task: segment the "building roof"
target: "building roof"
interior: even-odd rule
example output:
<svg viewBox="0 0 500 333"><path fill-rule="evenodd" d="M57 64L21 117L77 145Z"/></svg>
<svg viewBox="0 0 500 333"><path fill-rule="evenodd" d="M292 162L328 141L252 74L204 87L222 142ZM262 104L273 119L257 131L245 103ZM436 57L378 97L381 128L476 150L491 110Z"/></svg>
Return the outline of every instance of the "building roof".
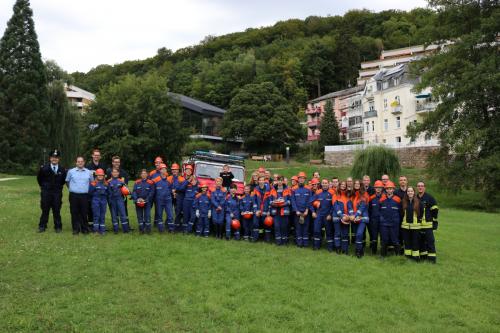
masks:
<svg viewBox="0 0 500 333"><path fill-rule="evenodd" d="M68 98L83 98L89 100L94 101L96 97L95 94L94 94L76 86L72 85L65 85L66 94Z"/></svg>
<svg viewBox="0 0 500 333"><path fill-rule="evenodd" d="M223 116L226 112L226 110L220 108L209 104L178 93L168 92L168 95L173 99L179 102L181 106L185 108L201 114L205 114L218 115Z"/></svg>
<svg viewBox="0 0 500 333"><path fill-rule="evenodd" d="M383 68L374 75L373 78L376 81L380 81L389 79L393 77L397 77L403 75L407 70L408 66L405 64L401 64L389 69L387 69Z"/></svg>
<svg viewBox="0 0 500 333"><path fill-rule="evenodd" d="M321 96L315 99L309 101L309 103L316 103L324 100L342 96L350 95L351 94L362 91L364 88L363 84L359 86L357 86L350 88L334 92Z"/></svg>

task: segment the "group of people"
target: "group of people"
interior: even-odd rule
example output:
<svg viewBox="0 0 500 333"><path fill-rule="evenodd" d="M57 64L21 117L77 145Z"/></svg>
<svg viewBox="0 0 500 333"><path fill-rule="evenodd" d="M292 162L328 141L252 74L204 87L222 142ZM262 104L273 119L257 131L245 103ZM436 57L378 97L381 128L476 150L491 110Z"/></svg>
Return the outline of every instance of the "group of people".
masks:
<svg viewBox="0 0 500 333"><path fill-rule="evenodd" d="M208 237L211 233L217 238L240 240L274 242L280 246L289 244L292 234L296 246L319 250L324 242L328 251L340 254L349 254L349 245L354 244L355 255L359 258L364 256L367 232L372 255L377 253L380 239L380 255L385 258L391 251L396 255L402 254L415 261L426 260L436 263L434 232L438 226L438 207L435 199L426 191L424 182L418 182L415 187L409 186L406 176L400 176L398 187L385 174L372 185L369 176L364 176L362 180L341 180L335 177L330 180L321 177L316 171L309 180L304 172L300 172L289 180L281 175L273 175L263 167L254 172L249 183L245 185L243 193L239 193L237 185L233 183L230 168L226 165L212 186L194 177L192 165L186 164L182 171L177 163L172 164L170 172L160 156L155 159L155 169L149 172L144 168L130 190L128 186L128 175L120 166L120 158L116 155L112 160L112 167L107 169L100 161L100 152L94 149L91 161L86 168L83 156L76 159L76 167L66 172L59 164L59 153L56 149L50 155L50 163L41 167L38 177L38 182L42 190L41 201L42 213L39 226L40 233L46 230L50 208L53 212L56 233L62 230L60 211L63 185L68 185L73 234L94 232L98 234L106 233L105 216L109 206L114 233L131 231L127 209L127 199L131 198L135 206L139 233L152 233L152 223L160 233L171 232L193 233L197 236Z"/></svg>

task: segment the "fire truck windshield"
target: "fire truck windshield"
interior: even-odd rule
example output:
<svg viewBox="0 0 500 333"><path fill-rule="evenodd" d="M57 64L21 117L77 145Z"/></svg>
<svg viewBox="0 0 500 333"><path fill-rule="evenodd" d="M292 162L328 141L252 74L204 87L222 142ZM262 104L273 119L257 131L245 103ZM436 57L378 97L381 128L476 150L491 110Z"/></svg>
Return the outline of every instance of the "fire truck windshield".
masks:
<svg viewBox="0 0 500 333"><path fill-rule="evenodd" d="M208 178L214 179L218 177L222 171L223 164L219 164L206 162L197 162L195 168L195 174L197 177ZM233 173L235 181L244 181L244 169L239 166L230 166L230 171Z"/></svg>

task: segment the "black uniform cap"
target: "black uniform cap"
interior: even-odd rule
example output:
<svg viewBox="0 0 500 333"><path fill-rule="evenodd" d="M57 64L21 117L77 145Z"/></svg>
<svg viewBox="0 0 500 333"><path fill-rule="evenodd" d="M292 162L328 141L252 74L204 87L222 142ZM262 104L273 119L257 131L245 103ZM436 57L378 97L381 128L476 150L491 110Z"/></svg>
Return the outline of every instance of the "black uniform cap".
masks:
<svg viewBox="0 0 500 333"><path fill-rule="evenodd" d="M60 154L60 150L56 149L53 150L49 152L49 157L60 157L61 153Z"/></svg>

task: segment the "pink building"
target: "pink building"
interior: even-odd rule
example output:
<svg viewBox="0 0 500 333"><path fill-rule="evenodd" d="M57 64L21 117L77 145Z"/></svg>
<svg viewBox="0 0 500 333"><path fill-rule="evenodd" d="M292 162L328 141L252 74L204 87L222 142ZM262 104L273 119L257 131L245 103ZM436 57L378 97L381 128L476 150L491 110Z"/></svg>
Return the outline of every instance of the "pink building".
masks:
<svg viewBox="0 0 500 333"><path fill-rule="evenodd" d="M341 140L345 140L349 124L347 120L347 114L349 107L349 97L358 92L364 89L364 86L358 86L327 94L312 100L308 102L305 112L307 116L307 122L308 132L307 141L315 141L319 139L320 133L319 127L325 108L327 101L332 101L333 108L341 133Z"/></svg>

